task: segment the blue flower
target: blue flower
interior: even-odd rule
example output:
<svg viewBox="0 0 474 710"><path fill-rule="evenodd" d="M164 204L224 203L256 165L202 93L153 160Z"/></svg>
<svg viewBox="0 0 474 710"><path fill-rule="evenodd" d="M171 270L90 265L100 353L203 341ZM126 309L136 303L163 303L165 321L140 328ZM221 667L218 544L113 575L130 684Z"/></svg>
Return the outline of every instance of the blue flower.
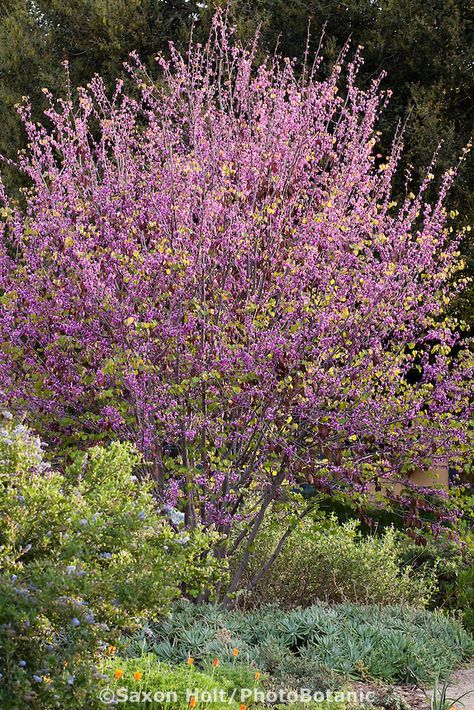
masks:
<svg viewBox="0 0 474 710"><path fill-rule="evenodd" d="M26 667L27 664L25 660L20 660L19 662L19 666L23 668Z"/></svg>
<svg viewBox="0 0 474 710"><path fill-rule="evenodd" d="M37 682L39 683L43 681L43 678L41 676L37 675L33 675L33 679Z"/></svg>
<svg viewBox="0 0 474 710"><path fill-rule="evenodd" d="M77 617L73 617L73 620L72 618L71 623L73 627L77 627L80 626L80 622L78 618Z"/></svg>

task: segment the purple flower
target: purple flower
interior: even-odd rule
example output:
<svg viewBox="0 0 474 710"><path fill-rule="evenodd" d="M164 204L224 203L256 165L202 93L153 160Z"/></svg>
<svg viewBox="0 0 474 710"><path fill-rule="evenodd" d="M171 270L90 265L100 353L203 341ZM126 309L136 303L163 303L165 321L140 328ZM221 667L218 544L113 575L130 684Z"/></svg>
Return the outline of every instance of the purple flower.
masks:
<svg viewBox="0 0 474 710"><path fill-rule="evenodd" d="M166 465L163 501L176 509L169 522L175 527L183 523L178 510L191 502L201 522L226 535L236 523L249 525L248 500L281 500L287 486L307 472L315 491L365 496L388 477L405 485L407 462L420 469L433 459L459 459L468 441L473 366L468 341L448 314L465 285L457 277L460 235L452 234L446 203L457 170L446 171L435 190L431 171L413 171L427 176L396 204L392 199L402 153L398 137L381 165L377 130L386 99L376 80L363 89L357 85L358 57L345 66L343 56L324 77L309 71L301 78L293 63L258 62L258 48L246 50L217 16L209 46L194 45L184 59L171 55L160 92L139 86L133 100L120 89L113 103L99 77L82 91L79 109L67 102L59 111L49 111L44 126L31 121L29 106L19 109L32 147L17 159L32 188L22 205L10 200L11 217L0 224L0 293L14 294L0 308L1 341L14 344L1 352L0 391L38 417L43 429L63 428L64 412L74 407L79 435L90 436L90 410L99 412L96 423L107 432L133 432L133 442L149 462ZM431 507L435 534L452 521L449 498L434 506L426 489L416 494ZM408 502L407 522L415 525L429 508ZM181 460L188 443L195 453L202 433L207 454ZM178 442L175 465L169 466L166 442ZM44 363L33 356L40 342ZM137 76L144 71L135 57Z"/></svg>

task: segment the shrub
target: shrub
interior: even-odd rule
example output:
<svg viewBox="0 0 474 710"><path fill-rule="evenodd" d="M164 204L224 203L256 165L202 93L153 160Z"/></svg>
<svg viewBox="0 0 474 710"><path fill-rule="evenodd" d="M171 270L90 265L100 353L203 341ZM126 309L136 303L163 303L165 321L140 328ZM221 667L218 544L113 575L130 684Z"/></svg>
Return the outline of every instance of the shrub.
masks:
<svg viewBox="0 0 474 710"><path fill-rule="evenodd" d="M241 596L240 600L243 605L256 605L264 603L277 603L285 608L312 605L317 599L338 603L348 601L365 604L406 604L424 607L430 600L435 590L433 576L414 571L408 564L400 565L401 546L398 534L391 528L385 529L380 536L371 535L362 536L358 522L353 520L340 525L333 516L324 520L307 520L302 522L289 538L276 561L252 592ZM276 525L267 527L257 539L243 587L258 571L273 549L275 536L280 537L281 531L275 535Z"/></svg>
<svg viewBox="0 0 474 710"><path fill-rule="evenodd" d="M462 614L463 625L472 632L474 632L474 565L472 565L467 569L461 571L458 577L456 588L456 607L461 610Z"/></svg>
<svg viewBox="0 0 474 710"><path fill-rule="evenodd" d="M464 626L470 630L474 631L474 541L471 534L467 533L462 541L462 545L445 539L431 540L423 548L410 542L401 545L401 560L403 564L408 564L426 577L430 576L436 580L437 589L429 604L430 608L443 608L449 611L457 612L461 616Z"/></svg>
<svg viewBox="0 0 474 710"><path fill-rule="evenodd" d="M216 579L217 567L212 557L204 558L215 538L197 529L185 537L172 529L156 511L149 487L134 481L133 471L140 458L131 445L120 443L78 454L64 475L44 463L41 444L23 425L16 424L6 415L0 423L0 568L0 658L3 675L0 680L0 707L5 708L29 707L48 709L86 706L90 683L95 682L93 665L101 649L116 642L119 632L133 628L139 615L146 613L152 616L165 612L184 586L193 594L198 594Z"/></svg>

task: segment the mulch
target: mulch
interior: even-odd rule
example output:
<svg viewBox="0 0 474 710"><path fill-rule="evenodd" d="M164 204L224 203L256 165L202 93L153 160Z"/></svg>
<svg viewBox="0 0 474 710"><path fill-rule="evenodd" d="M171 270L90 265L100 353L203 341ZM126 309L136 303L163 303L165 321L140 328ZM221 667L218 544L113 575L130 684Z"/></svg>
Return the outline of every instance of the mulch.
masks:
<svg viewBox="0 0 474 710"><path fill-rule="evenodd" d="M430 694L417 686L403 685L387 686L364 682L351 682L351 688L357 693L362 693L366 694L370 691L375 692L379 697L388 694L396 694L404 700L412 710L430 710Z"/></svg>

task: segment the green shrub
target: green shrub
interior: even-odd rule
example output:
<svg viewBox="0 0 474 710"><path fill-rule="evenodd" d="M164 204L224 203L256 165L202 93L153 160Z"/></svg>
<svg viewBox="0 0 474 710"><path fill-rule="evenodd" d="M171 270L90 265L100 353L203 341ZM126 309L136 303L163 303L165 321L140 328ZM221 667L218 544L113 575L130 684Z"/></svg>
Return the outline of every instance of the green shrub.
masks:
<svg viewBox="0 0 474 710"><path fill-rule="evenodd" d="M407 564L416 569L426 577L430 576L436 580L437 590L429 604L430 608L443 608L460 614L465 628L474 631L474 543L472 535L466 534L461 546L457 543L443 539L430 541L423 548L411 542L401 546L401 554L402 563Z"/></svg>
<svg viewBox="0 0 474 710"><path fill-rule="evenodd" d="M273 565L250 594L244 593L239 600L244 606L255 606L268 603L276 603L285 608L310 605L319 600L335 603L350 602L366 604L405 604L422 607L428 604L435 590L434 576L415 571L408 564L400 565L400 545L398 532L391 528L386 528L380 536L362 536L357 521L349 521L341 525L334 516L323 520L305 520L292 534ZM269 556L282 532L281 526L276 523L267 527L257 539L247 575L242 584L243 590Z"/></svg>
<svg viewBox="0 0 474 710"><path fill-rule="evenodd" d="M184 586L194 595L212 585L220 571L208 552L215 539L199 530L186 537L174 531L156 510L150 488L134 479L133 472L139 457L131 445L118 443L76 455L73 463L64 475L44 463L40 442L22 425L14 424L7 414L0 421L0 610L0 708L89 708L90 686L98 682L94 664L105 647L116 642L119 634L134 628L139 615L153 616L165 612Z"/></svg>
<svg viewBox="0 0 474 710"><path fill-rule="evenodd" d="M364 606L345 604L333 607L320 604L308 608L284 612L275 607L264 607L251 612L226 611L214 606L197 607L189 604L180 604L170 618L150 625L139 639L129 643L126 652L130 654L148 651L167 663L180 663L192 655L200 667L205 667L213 657L218 657L225 663L232 661L233 648L239 648L236 662L254 666L282 684L292 684L294 680L306 681L312 672L315 685L326 682L329 688L338 680L327 669L348 678L373 678L388 682L430 682L438 674L446 675L457 665L474 654L474 641L458 623L443 614L398 607Z"/></svg>
<svg viewBox="0 0 474 710"><path fill-rule="evenodd" d="M462 614L462 622L467 629L474 633L474 565L470 565L470 567L460 572L458 576L456 588L456 608L460 610Z"/></svg>

